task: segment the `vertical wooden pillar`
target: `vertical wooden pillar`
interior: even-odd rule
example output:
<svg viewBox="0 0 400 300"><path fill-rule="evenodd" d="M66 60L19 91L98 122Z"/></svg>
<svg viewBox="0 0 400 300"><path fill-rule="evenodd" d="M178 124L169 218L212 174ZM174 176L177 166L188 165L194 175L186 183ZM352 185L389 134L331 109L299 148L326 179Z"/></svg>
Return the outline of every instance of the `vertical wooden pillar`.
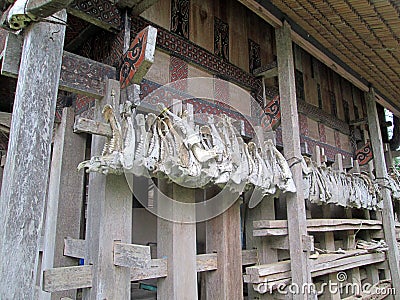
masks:
<svg viewBox="0 0 400 300"><path fill-rule="evenodd" d="M158 280L157 299L163 300L198 299L196 260L196 223L182 223L165 220L159 217L157 227L157 248L158 258L167 258L167 277ZM180 202L189 203L193 203L195 199L195 190L182 187L176 184L166 183L165 180L160 180L159 188L166 196L170 196ZM195 214L195 208L182 210L173 204L164 202L158 196L157 203L159 209L167 209L172 212L171 217L176 216L177 220L182 219L182 213L186 213Z"/></svg>
<svg viewBox="0 0 400 300"><path fill-rule="evenodd" d="M119 241L126 243L131 243L132 219L132 194L126 181L125 176L109 175L105 176L97 173L91 173L89 179L89 190L87 212L87 221L86 240L88 247L85 261L85 265L93 265L93 283L92 288L84 290L83 297L88 300L119 299L130 299L130 268L118 267L114 265L113 254L113 241ZM105 104L111 104L118 114L120 94L119 82L115 80L109 80L107 85L106 96L102 100L96 101L95 114L96 121L102 120L101 111ZM101 153L105 141L104 137L93 136L92 143L92 157Z"/></svg>
<svg viewBox="0 0 400 300"><path fill-rule="evenodd" d="M44 232L44 246L43 253L42 270L60 267L77 265L79 260L63 256L64 242L64 238L69 237L79 239L82 204L84 188L84 174L76 169L77 165L85 159L86 136L73 133L74 115L74 108L64 108L61 122L56 129L53 150L51 165L46 217ZM59 299L63 297L75 298L75 291L66 291L58 293L42 293L41 299Z"/></svg>
<svg viewBox="0 0 400 300"><path fill-rule="evenodd" d="M282 135L285 158L290 162L294 162L301 158L300 136L299 129L294 70L294 65L290 25L285 21L281 28L276 29L276 35L279 88L281 103L280 102L281 112ZM292 166L291 169L297 189L297 193L289 193L286 195L288 222L288 227L290 251L292 283L301 287L305 284L312 283L308 257L310 254L303 250L303 238L307 235L305 203L302 188L302 166L298 163ZM293 295L293 299L306 299L307 295Z"/></svg>
<svg viewBox="0 0 400 300"><path fill-rule="evenodd" d="M65 31L65 25L44 22L38 22L26 29L14 105L7 159L5 167L3 187L0 204L0 239L1 243L0 256L0 299L29 299L33 298L36 282L40 235L49 175L50 151L58 87L60 75ZM58 13L58 17L66 21L66 11Z"/></svg>
<svg viewBox="0 0 400 300"><path fill-rule="evenodd" d="M384 232L385 240L388 245L389 249L387 253L390 272L392 280L392 284L398 294L400 290L400 280L399 251L396 238L395 227L395 221L391 196L390 191L386 188L382 188L381 192L383 199L382 219ZM377 179L385 184L384 178L388 176L385 159L383 148L383 144L375 100L375 93L372 87L366 95L366 103L369 129L372 148L373 149L375 170Z"/></svg>
<svg viewBox="0 0 400 300"><path fill-rule="evenodd" d="M240 204L237 200L228 210L214 218L206 222L206 253L217 253L218 269L207 273L205 278L206 286L206 300L230 299L235 300L243 299L242 259L241 242Z"/></svg>

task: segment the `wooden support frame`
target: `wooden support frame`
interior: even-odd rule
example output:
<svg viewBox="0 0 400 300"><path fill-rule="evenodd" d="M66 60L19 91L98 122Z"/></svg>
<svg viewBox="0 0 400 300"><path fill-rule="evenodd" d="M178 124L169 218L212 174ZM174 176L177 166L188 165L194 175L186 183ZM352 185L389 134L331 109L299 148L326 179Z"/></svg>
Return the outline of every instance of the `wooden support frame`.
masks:
<svg viewBox="0 0 400 300"><path fill-rule="evenodd" d="M88 59L66 51L63 51L62 56L62 63L58 86L60 90L76 93L93 97L100 100L105 94L106 83L108 79L115 78L116 74L116 68ZM6 48L4 50L4 60L1 71L1 74L7 76L17 78L20 67L21 49L17 46L21 44L19 37L11 33L8 33Z"/></svg>
<svg viewBox="0 0 400 300"><path fill-rule="evenodd" d="M110 175L106 176L95 173L91 173L89 177L89 193L87 213L87 221L86 240L88 244L85 259L85 265L93 265L93 283L91 289L84 289L83 294L83 299L129 299L130 291L130 269L125 267L119 267L114 265L114 257L113 253L114 241L125 243L130 243L131 239L132 221L132 194L127 183L125 176ZM110 104L114 107L119 107L119 82L115 80L109 80L107 86L105 99L96 101L95 110L95 117L96 121L100 121L102 117L101 111L105 104ZM97 155L101 152L104 144L104 138L100 137L94 136L92 140L92 156Z"/></svg>
<svg viewBox="0 0 400 300"><path fill-rule="evenodd" d="M166 278L158 279L157 286L158 293L156 297L160 300L163 299L167 300L172 299L197 299L198 291L197 284L196 261L196 227L195 223L184 223L166 220L158 217L157 222L157 254L159 258L166 257L168 266ZM184 211L180 210L170 202L166 204L165 201L160 200L159 194L161 191L165 195L184 203L194 203L195 199L195 193L193 189L185 188L175 184L168 184L163 180L159 180L159 189L157 194L158 208L162 210L167 209L172 211L171 216L175 217L179 220L182 220L182 213L195 215L195 209L193 205L193 210L187 209Z"/></svg>
<svg viewBox="0 0 400 300"><path fill-rule="evenodd" d="M81 215L83 206L84 174L76 172L76 166L85 159L86 143L86 137L74 134L72 128L75 113L73 108L69 107L63 109L63 113L61 122L55 132L53 151L50 174L49 189L47 204L46 221L44 229L44 244L42 264L42 270L49 269L56 267L64 267L78 265L78 260L67 257L63 255L64 243L64 237L67 236L74 238L79 238ZM42 293L39 299L53 299L65 297L75 298L75 291L70 291L59 294L53 294L53 295Z"/></svg>
<svg viewBox="0 0 400 300"><path fill-rule="evenodd" d="M205 277L206 299L242 299L243 291L242 268L242 263L237 258L241 256L240 217L240 204L237 200L231 207L221 214L210 220L206 221L206 252L216 252L218 256L218 264L219 268L213 272L206 273ZM210 196L214 196L217 191L211 190Z"/></svg>
<svg viewBox="0 0 400 300"><path fill-rule="evenodd" d="M40 234L44 208L44 202L48 185L51 143L58 87L61 69L61 59L65 33L65 25L42 22L32 25L25 34L14 106L9 146L2 187L7 186L7 190L3 188L1 195L0 220L3 225L0 230L0 238L2 242L0 250L2 261L0 265L0 299L31 299L35 297ZM66 21L66 12L62 11L56 16Z"/></svg>
<svg viewBox="0 0 400 300"><path fill-rule="evenodd" d="M301 153L299 125L297 108L294 69L294 61L292 48L291 29L288 23L284 22L283 27L276 29L277 59L279 72L278 76L279 82L279 89L281 101L281 113L282 135L285 158L290 161L294 159L301 159ZM294 164L291 169L297 189L297 193L288 193L285 198L287 203L287 210L290 251L292 275L292 283L303 286L311 281L311 274L308 257L310 255L304 250L303 243L303 237L307 235L306 218L305 202L302 190L302 169L300 164ZM304 295L293 295L293 299L304 299ZM308 295L308 299L313 299L313 295Z"/></svg>
<svg viewBox="0 0 400 300"><path fill-rule="evenodd" d="M383 199L382 218L385 240L389 247L388 256L389 267L392 280L392 284L396 291L400 291L400 281L398 280L400 277L399 250L396 238L395 225L395 221L391 196L390 191L386 188L382 188L381 191ZM370 135L374 156L373 162L375 167L376 177L378 178L385 178L388 176L383 147L382 137L376 105L376 99L374 90L372 87L366 95L366 101L367 113Z"/></svg>

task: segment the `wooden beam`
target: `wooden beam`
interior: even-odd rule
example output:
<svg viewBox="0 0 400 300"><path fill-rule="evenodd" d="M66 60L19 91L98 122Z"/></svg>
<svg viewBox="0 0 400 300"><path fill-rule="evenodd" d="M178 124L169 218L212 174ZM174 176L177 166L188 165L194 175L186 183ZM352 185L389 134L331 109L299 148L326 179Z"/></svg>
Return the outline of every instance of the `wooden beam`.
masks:
<svg viewBox="0 0 400 300"><path fill-rule="evenodd" d="M45 18L50 16L59 11L68 7L73 1L74 0L28 0L27 3L26 11L32 14L37 17Z"/></svg>
<svg viewBox="0 0 400 300"><path fill-rule="evenodd" d="M242 264L243 266L255 264L258 262L258 250L256 249L253 249L249 250L242 250Z"/></svg>
<svg viewBox="0 0 400 300"><path fill-rule="evenodd" d="M216 252L218 256L218 264L219 268L215 271L211 272L205 274L206 299L241 299L243 294L242 265L241 259L240 216L240 205L238 200L231 207L221 214L210 220L206 221L206 248L207 252Z"/></svg>
<svg viewBox="0 0 400 300"><path fill-rule="evenodd" d="M160 0L117 0L116 3L118 6L126 8L130 8L132 10L131 15L135 17L140 15L143 12Z"/></svg>
<svg viewBox="0 0 400 300"><path fill-rule="evenodd" d="M279 73L279 89L281 101L281 114L282 136L284 152L285 158L289 160L301 158L300 136L296 96L296 89L294 71L294 59L292 49L291 29L288 23L284 22L283 26L276 30L277 58ZM303 181L302 172L302 168L300 164L295 164L291 168L295 184L297 188L297 192L293 193L286 193L287 213L292 276L292 283L303 286L311 281L311 272L308 258L310 253L304 250L303 237L307 235L305 202L302 189ZM305 295L293 295L293 299L304 299ZM311 295L306 296L311 298Z"/></svg>
<svg viewBox="0 0 400 300"><path fill-rule="evenodd" d="M382 218L385 240L390 250L387 252L390 271L393 286L396 291L400 291L400 281L397 279L400 278L399 250L396 238L395 218L394 216L391 193L387 188L381 188L381 194L383 199ZM381 178L383 185L384 179L388 176L383 147L382 137L376 105L375 98L375 93L373 87L366 95L366 104L369 128L370 136L374 156L373 160L377 179Z"/></svg>
<svg viewBox="0 0 400 300"><path fill-rule="evenodd" d="M149 266L151 259L150 246L136 245L132 244L118 243L114 243L114 263L116 266L132 268L146 268Z"/></svg>
<svg viewBox="0 0 400 300"><path fill-rule="evenodd" d="M113 242L118 240L122 243L128 243L131 241L132 219L132 193L127 183L125 176L110 175L106 176L95 173L90 173L89 178L89 191L87 211L87 226L86 230L87 252L85 259L85 265L93 265L93 284L91 289L83 289L83 299L129 299L130 295L130 272L129 268L119 267L114 265ZM102 118L102 110L105 104L109 104L115 107L119 107L119 82L115 80L109 80L107 85L106 96L101 100L97 100L95 106L95 120L99 122ZM92 143L91 156L97 155L101 152L104 145L104 138L97 136L93 136Z"/></svg>
<svg viewBox="0 0 400 300"><path fill-rule="evenodd" d="M22 54L23 39L22 36L13 34L9 32L7 35L3 54L3 58L1 68L1 75L17 78L21 56Z"/></svg>
<svg viewBox="0 0 400 300"><path fill-rule="evenodd" d="M122 15L119 9L115 6L114 1L110 0L98 0L94 2L85 0L76 0L70 1L71 5L67 9L69 13L99 27L112 32L116 32L120 30L122 25Z"/></svg>
<svg viewBox="0 0 400 300"><path fill-rule="evenodd" d="M59 82L59 89L66 91L89 96L99 99L105 95L105 87L107 79L115 78L116 74L116 69L110 66L64 51L62 55L62 65ZM15 45L18 45L18 37L10 32L8 38L8 43L9 47L4 48L4 57L7 57L7 63L2 67L1 74L7 76L17 78L20 66L21 50Z"/></svg>
<svg viewBox="0 0 400 300"><path fill-rule="evenodd" d="M276 17L264 7L256 1L254 0L237 0L244 5L263 19L268 23L275 28L280 27L284 24L282 21Z"/></svg>
<svg viewBox="0 0 400 300"><path fill-rule="evenodd" d="M84 259L87 250L86 247L86 241L84 240L76 239L68 237L64 239L64 255L67 256L82 259Z"/></svg>
<svg viewBox="0 0 400 300"><path fill-rule="evenodd" d="M13 110L13 115L8 150L7 161L5 165L0 205L0 221L2 225L0 229L0 255L1 259L0 270L0 299L34 299L37 276L37 271L40 235L43 219L45 198L47 193L51 152L51 145L58 86L61 68L61 58L66 26L44 22L32 24L25 33L23 49ZM66 12L64 11L56 15L66 21Z"/></svg>
<svg viewBox="0 0 400 300"><path fill-rule="evenodd" d="M86 141L85 137L74 134L72 128L75 113L73 107L63 108L63 113L61 123L56 127L51 165L49 186L46 215L46 220L44 228L44 245L42 263L42 270L49 269L56 267L62 267L78 265L78 260L63 255L64 245L64 237L68 236L79 239L80 231L81 216L83 204L84 180L84 173L76 173L76 166L85 159ZM75 292L71 291L60 294L48 295L42 295L41 299L59 299L63 297L74 297Z"/></svg>
<svg viewBox="0 0 400 300"><path fill-rule="evenodd" d="M167 277L168 271L167 263L167 259L163 258L164 259L153 259L151 260L149 268L132 268L130 271L131 277L131 281L139 281L143 280L150 279L162 278Z"/></svg>
<svg viewBox="0 0 400 300"><path fill-rule="evenodd" d="M73 128L75 133L85 133L103 136L110 137L112 137L112 131L110 125L106 123L102 122L100 122L85 118L81 117L77 117L75 121Z"/></svg>
<svg viewBox="0 0 400 300"><path fill-rule="evenodd" d="M218 257L217 253L211 253L209 254L203 254L197 255L196 260L196 266L197 272L203 272L217 270L218 266Z"/></svg>
<svg viewBox="0 0 400 300"><path fill-rule="evenodd" d="M196 223L187 223L177 222L184 218L184 214L189 214L193 217L195 213L194 205L184 210L180 209L170 202L160 200L159 195L160 191L173 199L179 203L194 203L195 194L193 189L185 188L176 184L170 184L163 180L159 182L159 190L157 196L157 204L159 210L170 210L173 221L165 220L159 217L157 220L157 253L158 257L166 257L168 265L167 277L157 281L157 290L159 295L159 299L197 299L198 291L197 293L196 252ZM189 219L194 220L190 216Z"/></svg>
<svg viewBox="0 0 400 300"><path fill-rule="evenodd" d="M43 272L43 290L47 292L57 292L77 289L82 288L87 288L92 286L93 266L77 266L73 267L65 267L49 269Z"/></svg>

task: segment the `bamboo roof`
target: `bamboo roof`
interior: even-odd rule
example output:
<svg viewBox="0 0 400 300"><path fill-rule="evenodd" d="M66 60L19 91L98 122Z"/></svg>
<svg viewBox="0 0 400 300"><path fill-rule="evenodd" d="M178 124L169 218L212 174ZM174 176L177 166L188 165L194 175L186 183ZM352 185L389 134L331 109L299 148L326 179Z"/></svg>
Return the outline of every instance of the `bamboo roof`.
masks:
<svg viewBox="0 0 400 300"><path fill-rule="evenodd" d="M308 0L269 0L272 4L309 34L325 48L372 85L395 106L400 109L400 0L320 0L316 1Z"/></svg>

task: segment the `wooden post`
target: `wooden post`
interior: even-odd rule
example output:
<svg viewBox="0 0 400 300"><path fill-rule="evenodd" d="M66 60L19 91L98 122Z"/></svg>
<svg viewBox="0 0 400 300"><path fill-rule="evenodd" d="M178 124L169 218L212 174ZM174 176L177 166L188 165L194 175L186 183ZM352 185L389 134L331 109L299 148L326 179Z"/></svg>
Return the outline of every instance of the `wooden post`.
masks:
<svg viewBox="0 0 400 300"><path fill-rule="evenodd" d="M158 280L157 299L164 300L197 299L198 295L197 288L196 249L196 223L184 223L168 221L158 217L157 230L157 248L158 258L167 258L167 277ZM179 186L179 185L165 182L165 180L159 180L159 190L167 196L170 196L177 201L187 203L194 203L195 197L195 190ZM195 207L191 212L189 208L183 211L173 204L160 201L160 196L157 199L158 209L167 209L173 212L170 216L176 216L178 220L182 218L182 213L195 213ZM172 205L172 207L167 207L164 205Z"/></svg>
<svg viewBox="0 0 400 300"><path fill-rule="evenodd" d="M49 175L50 153L58 86L60 76L65 30L65 25L40 22L29 27L25 32L23 48L15 99L6 166L5 166L0 208L0 238L1 242L0 257L0 299L32 299L35 292L40 235ZM62 11L56 16L66 21L66 12Z"/></svg>
<svg viewBox="0 0 400 300"><path fill-rule="evenodd" d="M383 199L382 219L384 232L385 240L388 245L389 249L387 253L390 272L392 280L392 284L396 291L396 293L400 293L400 280L399 251L396 238L395 225L395 221L391 196L390 191L386 188L382 188L381 192ZM375 93L372 87L366 95L366 104L370 136L374 157L374 165L377 179L385 184L383 178L388 177L384 153L381 133L375 99Z"/></svg>
<svg viewBox="0 0 400 300"><path fill-rule="evenodd" d="M212 219L206 222L206 253L217 253L218 269L212 272L208 272L205 276L206 290L206 300L229 299L236 300L243 299L243 286L241 253L240 208L240 204L237 200L229 209Z"/></svg>
<svg viewBox="0 0 400 300"><path fill-rule="evenodd" d="M276 29L276 38L277 50L279 88L281 103L281 113L282 137L285 157L290 162L294 162L301 158L300 134L299 129L294 70L294 65L290 25L285 21L282 27ZM290 252L291 263L292 283L302 287L306 284L311 282L311 275L308 257L310 255L304 249L302 240L307 235L305 203L302 188L302 166L298 163L292 166L291 169L297 189L297 193L289 193L286 195ZM293 299L307 299L307 295L293 295Z"/></svg>
<svg viewBox="0 0 400 300"><path fill-rule="evenodd" d="M93 265L93 281L92 288L85 289L83 295L83 299L91 300L96 299L130 299L130 268L114 266L113 245L116 240L125 243L131 243L132 219L132 194L127 183L125 176L107 175L107 176L95 173L91 173L89 179L89 191L87 213L87 228L86 232L87 254L85 261L85 265ZM107 85L105 98L101 100L96 100L95 113L96 122L102 120L101 111L105 104L111 104L117 112L119 108L120 90L118 81L114 80L109 80ZM92 143L92 151L91 156L98 155L101 153L104 143L104 137L93 136Z"/></svg>
<svg viewBox="0 0 400 300"><path fill-rule="evenodd" d="M65 237L79 239L82 204L84 188L84 176L83 172L78 173L76 166L85 159L86 136L73 133L74 117L75 113L73 108L64 108L61 122L56 130L55 135L51 165L46 217L44 236L44 244L42 266L42 270L50 269L56 267L64 267L77 265L78 260L63 255ZM67 291L67 292L48 294L50 293L42 293L41 299L59 299L63 297L75 298L75 291Z"/></svg>
<svg viewBox="0 0 400 300"><path fill-rule="evenodd" d="M249 249L256 248L258 251L258 264L266 264L278 262L278 254L276 249L271 248L271 241L276 237L253 237L253 221L266 220L276 220L275 211L275 204L274 199L263 199L259 205L252 209L246 207L247 211L245 222L246 234L246 248ZM260 294L253 289L253 285L251 282L248 286L248 291L249 299L259 298L260 300L273 299L274 295L268 292L264 294ZM264 142L266 133L264 133L260 127L256 128L258 136L262 138L259 144L262 145Z"/></svg>

